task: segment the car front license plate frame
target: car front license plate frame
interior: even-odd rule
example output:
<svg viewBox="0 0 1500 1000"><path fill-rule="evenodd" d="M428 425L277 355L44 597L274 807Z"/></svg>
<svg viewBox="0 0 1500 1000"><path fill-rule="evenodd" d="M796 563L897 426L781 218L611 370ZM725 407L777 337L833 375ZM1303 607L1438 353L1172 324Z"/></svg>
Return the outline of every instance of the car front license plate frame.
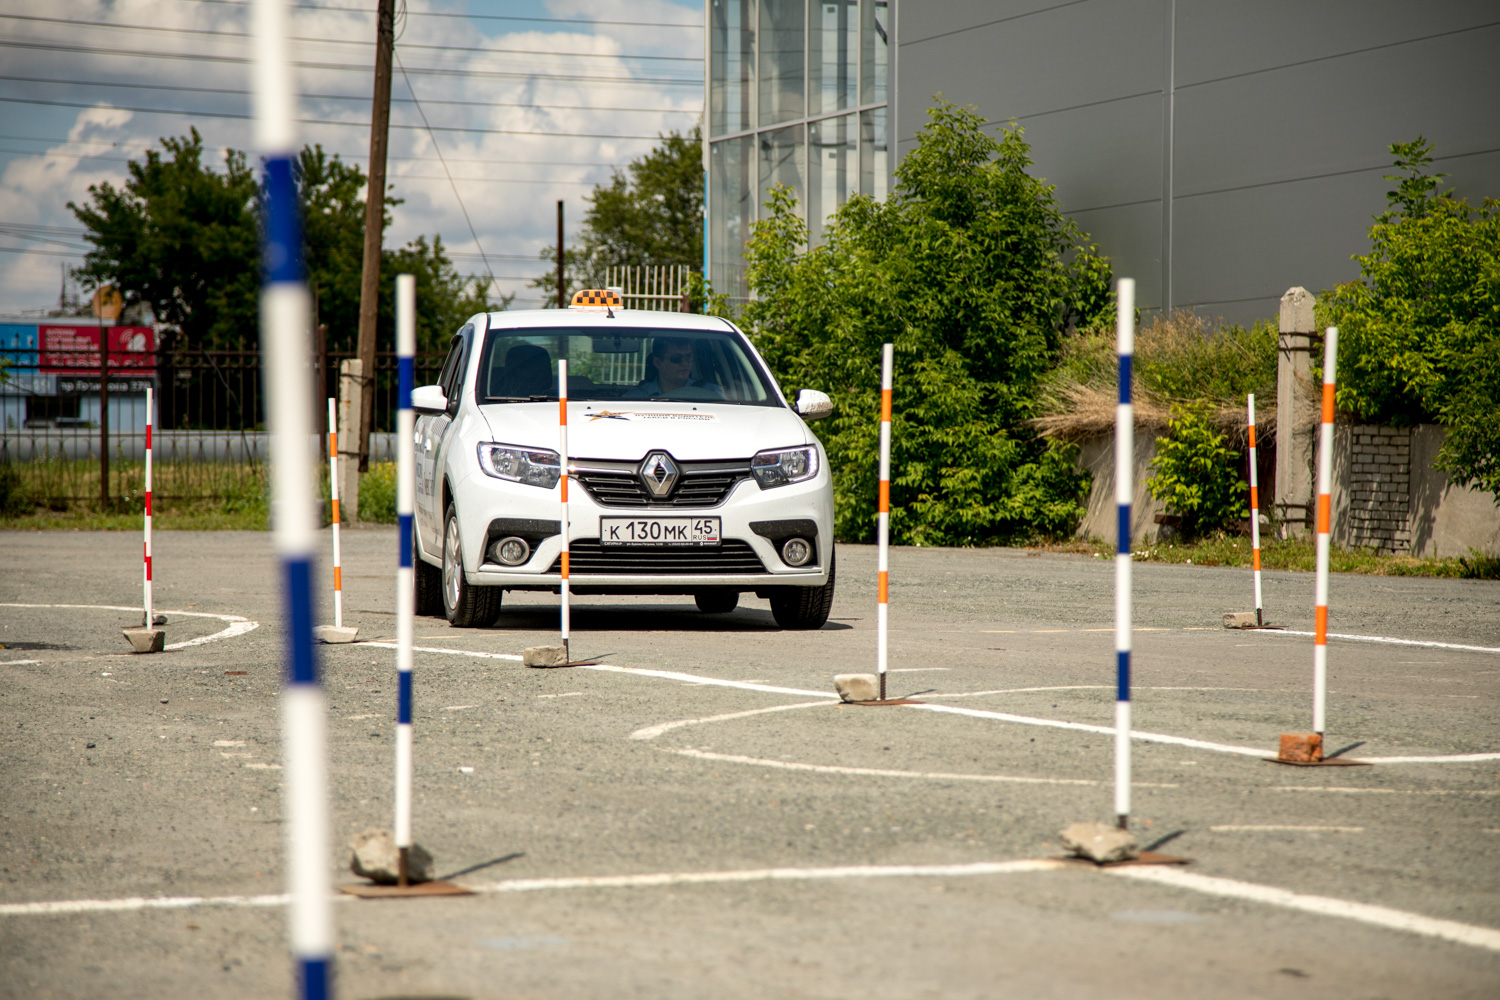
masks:
<svg viewBox="0 0 1500 1000"><path fill-rule="evenodd" d="M722 540L721 518L717 516L653 516L649 517L600 517L600 544L606 547L659 546L690 547L718 546Z"/></svg>

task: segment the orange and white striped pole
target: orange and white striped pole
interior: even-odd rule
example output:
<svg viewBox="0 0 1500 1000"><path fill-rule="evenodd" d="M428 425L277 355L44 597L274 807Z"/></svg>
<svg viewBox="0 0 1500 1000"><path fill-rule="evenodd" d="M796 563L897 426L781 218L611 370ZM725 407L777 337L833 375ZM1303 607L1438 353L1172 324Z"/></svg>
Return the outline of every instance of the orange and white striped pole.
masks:
<svg viewBox="0 0 1500 1000"><path fill-rule="evenodd" d="M561 634L565 662L571 662L570 648L570 605L569 572L570 545L569 540L568 458L567 397L568 381L567 370L568 362L564 359L558 359L559 405L559 445L561 525L562 550L560 562Z"/></svg>
<svg viewBox="0 0 1500 1000"><path fill-rule="evenodd" d="M1325 713L1327 686L1327 636L1329 559L1331 524L1331 477L1334 428L1337 327L1328 327L1326 331L1320 442L1319 447L1316 554L1313 730L1321 737L1325 731Z"/></svg>
<svg viewBox="0 0 1500 1000"><path fill-rule="evenodd" d="M1253 393L1247 395L1250 502L1250 515L1252 546L1252 561L1256 622L1257 627L1263 625L1262 585L1258 501L1258 478L1256 448L1255 398Z"/></svg>
<svg viewBox="0 0 1500 1000"><path fill-rule="evenodd" d="M881 400L879 443L879 483L877 529L878 559L878 621L877 660L879 683L879 700L887 701L888 634L888 603L889 599L888 576L890 465L893 366L893 344L885 343L882 349Z"/></svg>
<svg viewBox="0 0 1500 1000"><path fill-rule="evenodd" d="M144 547L143 586L144 608L142 627L148 629L154 628L153 599L152 514L153 475L153 417L154 391L150 386L146 388L144 510Z"/></svg>
<svg viewBox="0 0 1500 1000"><path fill-rule="evenodd" d="M327 399L331 507L333 550L333 571L335 627L342 628L342 595L340 529L341 519L338 474L338 451L336 421L336 402L334 396Z"/></svg>

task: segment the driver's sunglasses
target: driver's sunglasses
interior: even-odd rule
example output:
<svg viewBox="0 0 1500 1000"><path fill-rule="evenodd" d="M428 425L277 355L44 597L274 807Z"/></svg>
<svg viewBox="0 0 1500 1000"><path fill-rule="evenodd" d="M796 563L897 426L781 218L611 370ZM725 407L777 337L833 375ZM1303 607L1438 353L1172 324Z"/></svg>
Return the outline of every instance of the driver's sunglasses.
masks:
<svg viewBox="0 0 1500 1000"><path fill-rule="evenodd" d="M672 364L680 364L692 361L692 355L688 352L663 356L665 361Z"/></svg>

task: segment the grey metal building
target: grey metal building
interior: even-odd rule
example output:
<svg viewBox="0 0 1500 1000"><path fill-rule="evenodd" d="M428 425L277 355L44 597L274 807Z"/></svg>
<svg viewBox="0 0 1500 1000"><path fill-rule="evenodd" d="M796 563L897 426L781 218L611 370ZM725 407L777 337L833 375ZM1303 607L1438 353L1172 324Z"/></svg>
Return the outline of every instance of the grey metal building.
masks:
<svg viewBox="0 0 1500 1000"><path fill-rule="evenodd" d="M1482 0L909 0L899 5L852 0L706 0L709 29L709 257L715 283L738 276L736 246L754 213L747 201L762 185L741 180L738 202L716 162L727 129L719 115L733 74L726 54L733 43L750 53L791 47L776 26L834 17L834 26L880 21L879 39L889 42L887 92L858 105L861 116L881 105L897 157L912 144L935 94L976 107L998 129L1013 120L1025 128L1038 175L1055 185L1062 205L1113 260L1116 274L1136 277L1139 303L1146 309L1189 307L1236 322L1273 317L1281 294L1295 284L1317 291L1358 276L1351 255L1366 250L1370 218L1385 207L1390 144L1423 135L1436 145L1438 170L1472 203L1500 192L1500 1ZM817 61L810 27L796 41ZM813 88L798 82L809 104L801 123L812 121ZM765 120L739 125L741 141ZM809 168L804 166L800 189L807 205Z"/></svg>

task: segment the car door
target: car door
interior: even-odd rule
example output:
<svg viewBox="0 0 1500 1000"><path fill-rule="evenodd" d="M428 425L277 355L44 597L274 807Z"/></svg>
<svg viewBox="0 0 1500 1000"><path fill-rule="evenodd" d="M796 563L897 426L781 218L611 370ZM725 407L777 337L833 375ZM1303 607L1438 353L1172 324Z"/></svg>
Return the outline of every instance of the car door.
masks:
<svg viewBox="0 0 1500 1000"><path fill-rule="evenodd" d="M448 402L446 413L420 415L415 427L417 463L416 490L416 510L417 530L424 551L435 556L440 552L442 522L445 512L440 508L442 493L442 463L441 446L447 430L458 410L461 390L473 329L472 325L467 325L450 340L450 349L442 367L438 382Z"/></svg>

